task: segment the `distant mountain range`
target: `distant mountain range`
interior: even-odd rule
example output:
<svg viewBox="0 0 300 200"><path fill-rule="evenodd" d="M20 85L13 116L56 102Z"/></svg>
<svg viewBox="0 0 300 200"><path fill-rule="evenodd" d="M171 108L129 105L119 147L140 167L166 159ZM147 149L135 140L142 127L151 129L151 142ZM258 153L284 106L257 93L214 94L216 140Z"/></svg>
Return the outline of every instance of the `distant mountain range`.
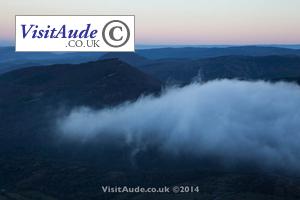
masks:
<svg viewBox="0 0 300 200"><path fill-rule="evenodd" d="M209 81L209 80L226 78L233 79L231 78L250 80L277 80L283 78L287 78L290 80L300 78L300 56L292 55L284 55L254 56L241 56L237 55L231 56L225 56L201 59L164 59L152 60L133 53L109 53L101 57L101 59L112 58L118 58L127 63L164 82L182 83L185 84L195 80L196 79L200 79L203 81Z"/></svg>
<svg viewBox="0 0 300 200"><path fill-rule="evenodd" d="M14 47L0 47L0 74L16 69L33 66L41 66L53 64L73 64L80 63L97 60L101 53L58 53L36 52L15 52Z"/></svg>
<svg viewBox="0 0 300 200"><path fill-rule="evenodd" d="M158 59L173 58L194 59L209 58L214 57L234 55L251 56L257 56L280 55L300 55L300 49L293 49L274 47L249 46L241 46L241 47L207 48L188 47L184 48L171 48L149 49L139 50L136 52L140 55L150 59Z"/></svg>
<svg viewBox="0 0 300 200"><path fill-rule="evenodd" d="M203 81L226 78L233 79L231 78L250 80L270 80L274 79L300 77L300 56L265 56L261 57L245 56L224 56L222 57L203 59L190 61L180 60L164 60L156 63L140 66L143 71L152 75L164 81L171 80L180 83L188 83L192 81L197 77Z"/></svg>
<svg viewBox="0 0 300 200"><path fill-rule="evenodd" d="M277 47L249 46L241 46L239 47L193 47L171 48L139 49L134 53L130 53L127 55L135 54L134 60L127 60L128 63L134 65L149 64L150 60L169 59L186 59L193 60L225 56L251 56L288 55L300 55L300 49L292 49ZM34 52L15 52L14 47L0 47L0 74L16 69L32 66L55 64L74 64L97 60L103 56L102 59L118 57L122 60L126 60L123 56L127 53L111 53L104 55L104 53L62 53L58 54L56 53Z"/></svg>

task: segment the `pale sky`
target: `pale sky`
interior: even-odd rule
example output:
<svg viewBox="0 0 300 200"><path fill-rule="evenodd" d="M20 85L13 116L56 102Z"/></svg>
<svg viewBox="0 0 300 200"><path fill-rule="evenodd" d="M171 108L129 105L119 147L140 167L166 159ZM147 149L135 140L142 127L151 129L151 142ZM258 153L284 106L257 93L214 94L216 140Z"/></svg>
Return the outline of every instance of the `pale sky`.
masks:
<svg viewBox="0 0 300 200"><path fill-rule="evenodd" d="M106 15L127 15L132 14L136 16L136 43L143 44L193 44L197 45L206 44L300 44L300 0L180 0L150 0L148 1L138 0L53 0L49 1L35 0L1 0L0 15L0 43L10 42L14 42L14 16L23 14L30 15Z"/></svg>

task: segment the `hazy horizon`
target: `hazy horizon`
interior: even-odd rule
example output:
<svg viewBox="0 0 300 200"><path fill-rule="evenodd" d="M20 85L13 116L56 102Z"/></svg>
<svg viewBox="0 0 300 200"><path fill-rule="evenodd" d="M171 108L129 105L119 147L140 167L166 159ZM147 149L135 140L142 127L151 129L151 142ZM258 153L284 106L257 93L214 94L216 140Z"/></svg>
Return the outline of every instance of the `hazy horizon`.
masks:
<svg viewBox="0 0 300 200"><path fill-rule="evenodd" d="M300 16L298 9L300 6L300 1L294 0L255 0L251 1L243 0L213 0L209 1L201 0L192 0L188 1L170 0L163 1L155 0L149 2L134 0L125 1L115 0L108 1L90 0L86 1L70 0L43 2L35 0L22 1L18 0L11 0L2 5L0 9L0 30L1 28L0 43L1 46L14 43L15 15L136 15L136 43L151 45L157 44L164 45L193 45L197 44L206 45L247 45L254 44L258 45L265 44L300 44L300 30L299 26Z"/></svg>
<svg viewBox="0 0 300 200"><path fill-rule="evenodd" d="M296 49L300 49L300 44L207 44L203 45L199 44L192 45L188 44L177 44L179 45L173 44L136 44L135 47L137 49L147 49L166 48L212 48L220 48L239 47L255 46L260 47L274 47L281 48ZM15 47L15 43L13 42L3 42L2 44L0 40L0 47L4 48Z"/></svg>

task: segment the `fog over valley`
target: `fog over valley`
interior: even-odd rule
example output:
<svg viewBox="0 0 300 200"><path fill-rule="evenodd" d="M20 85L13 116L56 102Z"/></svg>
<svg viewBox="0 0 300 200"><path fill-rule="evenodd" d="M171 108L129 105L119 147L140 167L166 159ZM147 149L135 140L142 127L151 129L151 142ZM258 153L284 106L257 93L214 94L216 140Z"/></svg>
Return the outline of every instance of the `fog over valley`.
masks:
<svg viewBox="0 0 300 200"><path fill-rule="evenodd" d="M84 143L88 143L96 138L122 138L122 143L131 147L134 153L146 151L154 147L159 149L161 153L178 156L186 154L199 159L209 157L219 160L225 167L232 167L246 163L251 163L257 167L263 169L283 170L287 171L300 172L300 148L298 142L300 138L300 88L297 84L283 82L275 83L260 81L255 82L234 80L215 80L203 84L193 83L182 88L176 87L166 89L160 97L146 96L140 97L137 101L124 103L118 106L99 110L94 110L87 107L77 107L68 115L57 119L57 127L63 138L82 141Z"/></svg>

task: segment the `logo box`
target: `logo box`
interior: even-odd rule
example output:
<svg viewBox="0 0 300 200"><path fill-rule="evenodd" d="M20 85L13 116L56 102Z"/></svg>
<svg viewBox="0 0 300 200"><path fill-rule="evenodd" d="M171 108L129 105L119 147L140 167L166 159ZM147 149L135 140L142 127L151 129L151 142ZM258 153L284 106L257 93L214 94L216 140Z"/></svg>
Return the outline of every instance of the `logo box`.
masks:
<svg viewBox="0 0 300 200"><path fill-rule="evenodd" d="M16 42L15 47L17 52L133 52L135 49L135 15L121 16L115 16L110 16L16 16L16 20L15 24L16 28Z"/></svg>

